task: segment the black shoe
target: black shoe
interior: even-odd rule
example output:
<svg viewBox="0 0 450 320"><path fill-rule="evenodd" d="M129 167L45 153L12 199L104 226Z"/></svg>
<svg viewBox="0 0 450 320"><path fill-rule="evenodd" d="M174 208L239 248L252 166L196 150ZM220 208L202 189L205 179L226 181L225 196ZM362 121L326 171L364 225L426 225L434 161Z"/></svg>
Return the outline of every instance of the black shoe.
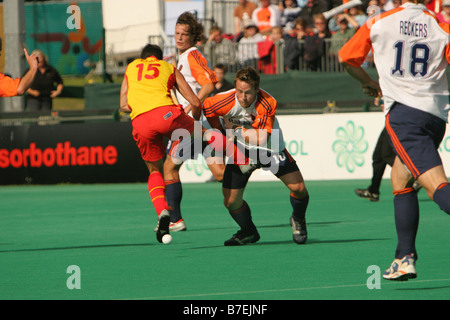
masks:
<svg viewBox="0 0 450 320"><path fill-rule="evenodd" d="M227 239L224 243L225 246L236 246L243 245L256 242L260 239L260 235L256 229L248 231L239 230L236 234L234 234L228 241Z"/></svg>
<svg viewBox="0 0 450 320"><path fill-rule="evenodd" d="M360 197L369 199L370 201L375 202L379 201L379 194L369 192L368 189L355 189L355 193Z"/></svg>
<svg viewBox="0 0 450 320"><path fill-rule="evenodd" d="M305 219L301 220L298 220L291 216L290 221L293 231L293 241L298 244L305 244L307 240L307 234L306 223Z"/></svg>
<svg viewBox="0 0 450 320"><path fill-rule="evenodd" d="M158 242L162 243L162 238L165 234L169 234L170 216L168 211L167 210L163 210L160 214L157 228L156 233L156 237Z"/></svg>

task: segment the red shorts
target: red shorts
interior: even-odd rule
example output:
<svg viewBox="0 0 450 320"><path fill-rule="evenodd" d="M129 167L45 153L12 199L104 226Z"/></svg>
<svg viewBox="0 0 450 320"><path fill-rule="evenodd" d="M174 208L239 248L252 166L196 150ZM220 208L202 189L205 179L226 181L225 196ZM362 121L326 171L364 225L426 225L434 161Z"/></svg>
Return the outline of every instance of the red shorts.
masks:
<svg viewBox="0 0 450 320"><path fill-rule="evenodd" d="M159 107L138 116L132 120L133 132L133 137L140 151L142 157L144 161L154 162L162 159L165 153L165 146L163 141L163 137L167 137L170 139L173 131L177 129L185 129L192 133L194 129L194 119L187 115L180 107L172 105L170 106Z"/></svg>

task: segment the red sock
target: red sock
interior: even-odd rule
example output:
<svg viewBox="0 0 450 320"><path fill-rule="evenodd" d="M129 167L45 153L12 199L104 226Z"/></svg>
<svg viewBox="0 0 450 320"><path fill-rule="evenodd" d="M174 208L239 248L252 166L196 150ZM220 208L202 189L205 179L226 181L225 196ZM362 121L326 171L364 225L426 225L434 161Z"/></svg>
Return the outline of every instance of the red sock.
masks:
<svg viewBox="0 0 450 320"><path fill-rule="evenodd" d="M149 175L148 183L148 187L151 200L153 204L158 215L158 217L163 209L168 210L168 206L165 195L165 185L163 177L160 172L154 172Z"/></svg>
<svg viewBox="0 0 450 320"><path fill-rule="evenodd" d="M225 155L228 157L233 157L234 163L240 165L244 164L248 164L248 160L245 156L241 151L233 142L229 140L220 132L211 130L212 135L208 142L215 151L221 152L225 151Z"/></svg>

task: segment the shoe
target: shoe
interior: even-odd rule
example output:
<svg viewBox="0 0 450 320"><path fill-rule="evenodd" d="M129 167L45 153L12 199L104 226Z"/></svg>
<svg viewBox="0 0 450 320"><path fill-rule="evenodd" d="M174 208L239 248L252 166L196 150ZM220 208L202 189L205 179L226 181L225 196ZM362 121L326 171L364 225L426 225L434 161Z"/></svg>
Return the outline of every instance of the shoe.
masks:
<svg viewBox="0 0 450 320"><path fill-rule="evenodd" d="M186 231L187 229L186 225L183 219L178 220L180 221L174 222L170 222L169 227L169 232L175 232L182 231ZM154 229L155 233L158 230L159 226L159 220L157 224L157 225Z"/></svg>
<svg viewBox="0 0 450 320"><path fill-rule="evenodd" d="M383 278L389 280L406 281L409 279L413 279L417 277L417 274L415 268L415 261L414 254L404 256L402 259L395 259L392 263L389 269L386 270L383 275Z"/></svg>
<svg viewBox="0 0 450 320"><path fill-rule="evenodd" d="M305 244L307 240L307 234L306 223L305 219L301 220L298 220L291 216L290 221L293 231L293 241L298 244Z"/></svg>
<svg viewBox="0 0 450 320"><path fill-rule="evenodd" d="M375 202L379 201L379 194L369 192L368 189L355 189L355 193L360 197L369 199L370 201Z"/></svg>
<svg viewBox="0 0 450 320"><path fill-rule="evenodd" d="M415 189L416 192L419 192L422 188L422 187L419 183L418 181L415 181L413 184L412 188Z"/></svg>
<svg viewBox="0 0 450 320"><path fill-rule="evenodd" d="M186 225L183 219L181 219L176 222L171 222L169 226L169 231L172 232L185 231L187 230Z"/></svg>
<svg viewBox="0 0 450 320"><path fill-rule="evenodd" d="M158 242L162 243L162 238L165 234L169 234L170 216L168 211L167 210L163 210L160 214L158 220L158 226L156 232L156 237Z"/></svg>
<svg viewBox="0 0 450 320"><path fill-rule="evenodd" d="M236 246L248 244L257 242L260 238L260 236L257 230L256 229L252 231L246 231L240 230L235 234L228 240L227 239L224 243L225 246Z"/></svg>

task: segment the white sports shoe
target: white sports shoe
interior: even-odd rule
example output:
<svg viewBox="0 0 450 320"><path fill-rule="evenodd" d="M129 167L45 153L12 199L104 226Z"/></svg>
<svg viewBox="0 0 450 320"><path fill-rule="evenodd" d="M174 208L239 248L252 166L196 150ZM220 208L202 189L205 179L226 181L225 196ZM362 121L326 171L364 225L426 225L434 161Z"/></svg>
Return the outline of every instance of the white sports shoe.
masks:
<svg viewBox="0 0 450 320"><path fill-rule="evenodd" d="M413 279L417 277L417 274L415 268L415 261L414 254L404 256L402 259L396 259L392 262L391 266L387 269L383 275L383 278L389 280L406 281L409 279Z"/></svg>
<svg viewBox="0 0 450 320"><path fill-rule="evenodd" d="M169 232L187 231L186 225L183 219L178 220L180 221L174 222L170 222L169 227ZM155 232L158 230L159 226L159 221L158 223L154 230Z"/></svg>

